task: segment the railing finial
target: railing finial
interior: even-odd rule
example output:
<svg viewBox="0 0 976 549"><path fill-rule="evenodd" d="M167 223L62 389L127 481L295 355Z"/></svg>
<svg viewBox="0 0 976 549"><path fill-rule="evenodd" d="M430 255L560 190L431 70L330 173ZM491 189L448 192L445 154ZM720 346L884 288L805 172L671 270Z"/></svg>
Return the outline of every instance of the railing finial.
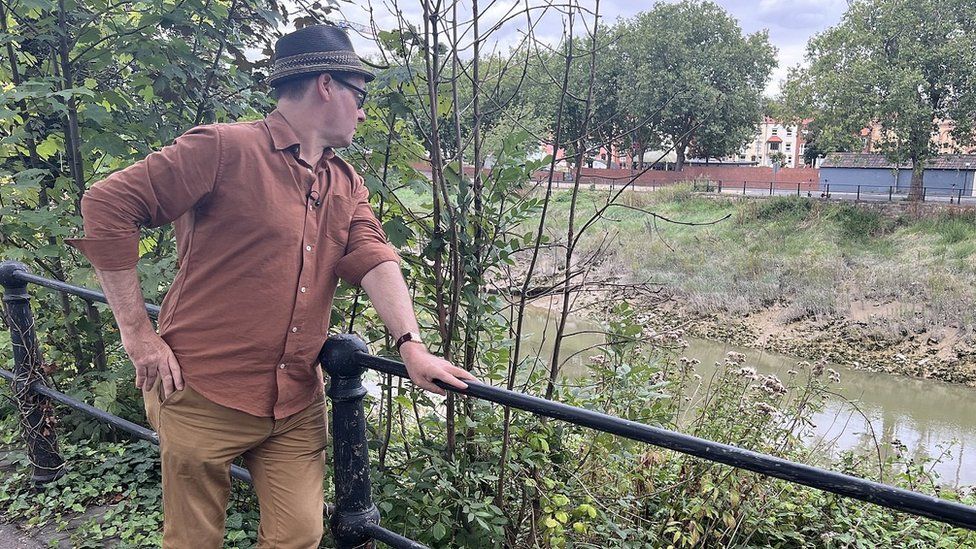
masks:
<svg viewBox="0 0 976 549"><path fill-rule="evenodd" d="M0 262L0 284L6 288L22 287L26 286L26 282L20 280L15 276L17 272L29 273L30 272L26 265L20 262L8 260Z"/></svg>

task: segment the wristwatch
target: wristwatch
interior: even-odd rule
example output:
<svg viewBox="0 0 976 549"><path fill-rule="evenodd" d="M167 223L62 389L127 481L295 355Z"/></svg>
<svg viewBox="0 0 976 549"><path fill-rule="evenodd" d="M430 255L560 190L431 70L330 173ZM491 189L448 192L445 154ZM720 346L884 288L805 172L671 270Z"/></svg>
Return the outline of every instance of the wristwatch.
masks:
<svg viewBox="0 0 976 549"><path fill-rule="evenodd" d="M395 347L398 352L399 352L402 345L408 342L414 342L418 343L423 344L420 334L415 332L407 332L401 336L396 340Z"/></svg>

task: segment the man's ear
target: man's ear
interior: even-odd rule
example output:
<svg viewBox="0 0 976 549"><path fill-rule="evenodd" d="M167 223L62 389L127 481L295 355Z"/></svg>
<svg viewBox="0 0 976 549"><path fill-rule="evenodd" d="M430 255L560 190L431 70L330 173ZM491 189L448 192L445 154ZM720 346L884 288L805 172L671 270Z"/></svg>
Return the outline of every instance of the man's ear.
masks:
<svg viewBox="0 0 976 549"><path fill-rule="evenodd" d="M331 99L331 95L335 87L330 84L332 80L330 73L321 73L316 76L316 93L319 94L322 99L327 100Z"/></svg>

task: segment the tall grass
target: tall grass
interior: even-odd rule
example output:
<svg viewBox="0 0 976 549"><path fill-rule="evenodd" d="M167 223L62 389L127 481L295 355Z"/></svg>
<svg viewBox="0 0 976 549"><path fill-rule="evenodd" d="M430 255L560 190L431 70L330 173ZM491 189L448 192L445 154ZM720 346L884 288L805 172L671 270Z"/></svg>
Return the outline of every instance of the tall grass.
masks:
<svg viewBox="0 0 976 549"><path fill-rule="evenodd" d="M757 200L704 196L694 193L691 187L678 185L653 192L630 192L620 198L624 207L612 207L581 242L583 255L606 242L606 234L615 235L605 270L617 274L626 272L628 281L654 281L665 285L692 313L744 315L781 304L784 322L843 315L856 300L880 304L897 302L879 328L895 337L910 324L912 329L936 330L953 327L971 334L976 306L976 214L937 215L916 219L849 204L826 203L797 196ZM556 200L549 217L550 236L558 242L566 223L568 193ZM606 192L584 192L579 218L586 219L606 200ZM690 223L706 223L727 217L718 223L701 226L676 225L661 218Z"/></svg>

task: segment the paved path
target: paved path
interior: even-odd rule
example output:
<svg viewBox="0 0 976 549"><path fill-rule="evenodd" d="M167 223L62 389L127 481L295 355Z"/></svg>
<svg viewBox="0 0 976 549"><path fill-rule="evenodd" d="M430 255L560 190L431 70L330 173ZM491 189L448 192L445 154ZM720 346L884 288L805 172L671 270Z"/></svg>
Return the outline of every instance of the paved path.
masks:
<svg viewBox="0 0 976 549"><path fill-rule="evenodd" d="M0 524L0 546L4 549L42 549L48 546L42 544L28 536L15 525L7 524Z"/></svg>
<svg viewBox="0 0 976 549"><path fill-rule="evenodd" d="M904 202L907 198L905 194L871 193L865 191L860 193L831 191L829 200L834 201L865 202ZM744 193L742 187L733 187L723 187L721 194L716 189L706 194L720 194L724 196L733 196L766 197L771 196L769 188L748 187ZM799 196L819 199L823 198L820 190L802 190L798 195L795 188L774 188L772 196ZM623 183L615 184L597 184L583 183L580 188L584 190L590 189L615 191L619 189ZM956 203L956 197L934 195L926 197L925 203L939 203L948 205ZM673 185L661 185L657 186L643 185L629 185L630 190L641 192L648 192L665 188ZM964 196L959 206L976 206L976 196ZM573 182L556 182L552 185L556 189L573 189ZM546 182L533 182L531 182L544 190Z"/></svg>

